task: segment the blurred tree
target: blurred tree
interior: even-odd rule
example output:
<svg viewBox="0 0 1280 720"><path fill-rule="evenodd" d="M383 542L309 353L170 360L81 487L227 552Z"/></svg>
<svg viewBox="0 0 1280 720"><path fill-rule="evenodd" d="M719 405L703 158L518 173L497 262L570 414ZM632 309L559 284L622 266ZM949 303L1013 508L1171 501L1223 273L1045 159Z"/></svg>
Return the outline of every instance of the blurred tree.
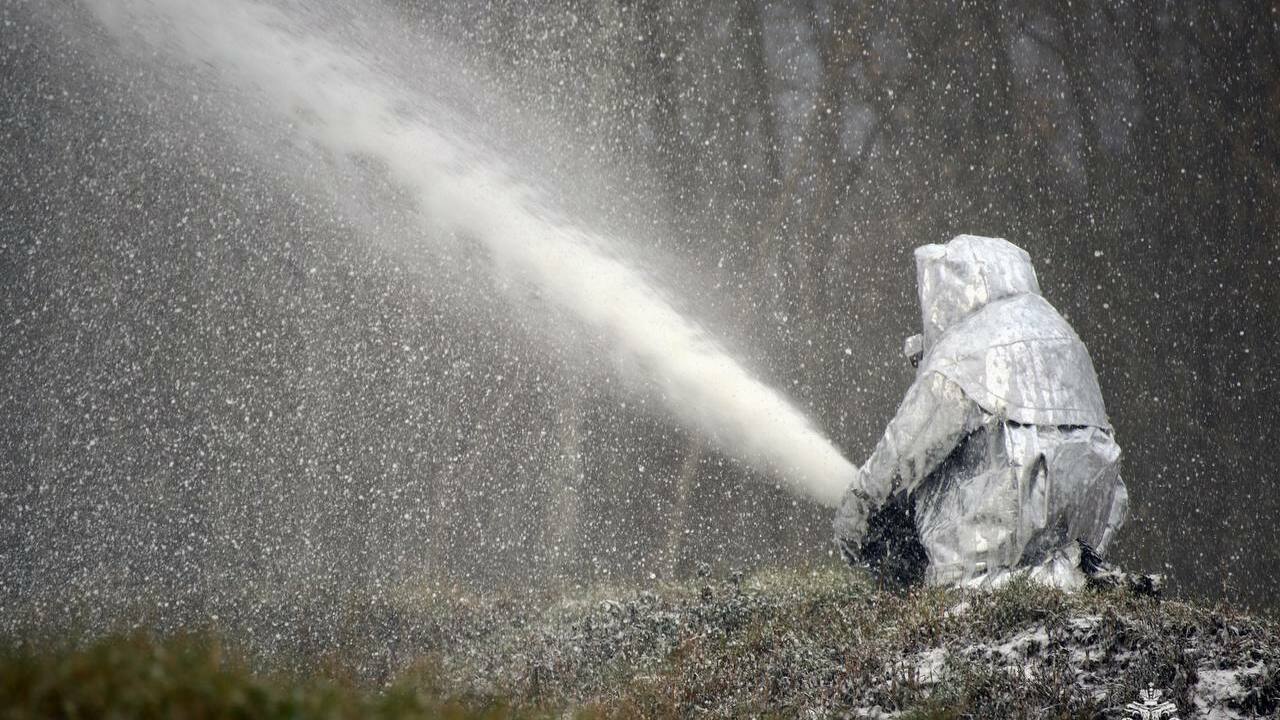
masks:
<svg viewBox="0 0 1280 720"><path fill-rule="evenodd" d="M911 248L966 232L1005 236L1033 254L1046 295L1068 316L1092 352L1122 447L1134 514L1118 550L1122 562L1171 571L1194 591L1264 602L1280 563L1276 349L1280 342L1280 31L1270 4L950 3L723 0L565 0L552 3L395 0L408 36L457 50L460 106L546 180L546 193L567 212L632 240L638 261L757 373L795 399L855 462L868 452L912 376L896 351L918 324ZM377 168L363 168L370 208L293 178L235 145L236 113L187 101L191 87L165 90L159 71L95 61L74 32L35 23L0 47L0 180L3 401L0 441L0 601L86 594L100 576L123 598L136 585L161 585L167 595L290 598L415 579L484 587L688 571L692 558L728 567L826 557L829 517L739 466L706 439L675 428L648 388L619 382L599 340L563 329L553 307L485 278L483 254L459 240L458 257L417 259ZM315 159L315 174L342 172Z"/></svg>

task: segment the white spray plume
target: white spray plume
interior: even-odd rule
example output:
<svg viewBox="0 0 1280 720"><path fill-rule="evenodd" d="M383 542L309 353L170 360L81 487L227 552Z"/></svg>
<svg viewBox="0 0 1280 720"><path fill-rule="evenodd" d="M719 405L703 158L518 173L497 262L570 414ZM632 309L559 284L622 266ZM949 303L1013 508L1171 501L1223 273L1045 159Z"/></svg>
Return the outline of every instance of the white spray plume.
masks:
<svg viewBox="0 0 1280 720"><path fill-rule="evenodd" d="M550 218L551 213L495 164L479 161L484 154L433 124L439 120L413 110L426 105L374 68L373 58L362 57L292 17L300 8L280 9L256 3L224 0L91 0L91 6L106 27L129 42L141 38L193 67L213 66L222 81L256 99L243 112L269 112L295 125L297 131L335 155L376 159L418 201L425 235L448 231L475 239L487 248L499 270L532 282L543 295L601 334L629 368L643 368L666 406L679 420L711 438L728 454L781 478L790 488L826 506L836 507L855 470L786 397L753 377L696 324L682 316L640 273L603 251L611 241Z"/></svg>

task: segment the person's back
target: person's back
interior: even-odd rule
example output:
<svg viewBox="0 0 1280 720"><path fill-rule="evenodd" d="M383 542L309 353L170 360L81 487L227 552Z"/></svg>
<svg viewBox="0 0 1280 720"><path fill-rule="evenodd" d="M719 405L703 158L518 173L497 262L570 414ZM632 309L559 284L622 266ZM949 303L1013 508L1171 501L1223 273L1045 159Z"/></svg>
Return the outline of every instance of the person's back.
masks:
<svg viewBox="0 0 1280 720"><path fill-rule="evenodd" d="M868 561L876 568L892 568L899 579L922 576L930 584L997 582L1015 568L1030 568L1031 575L1066 588L1081 584L1079 542L1103 555L1127 511L1127 496L1119 474L1119 447L1114 443L1089 355L1069 325L1042 297L1027 253L1003 240L961 235L945 246L929 245L916 250L923 325L922 357L916 379L877 448L851 484L835 523L837 540L850 561ZM918 534L919 551L897 538L888 517L907 518ZM913 556L924 565L918 572L909 565Z"/></svg>

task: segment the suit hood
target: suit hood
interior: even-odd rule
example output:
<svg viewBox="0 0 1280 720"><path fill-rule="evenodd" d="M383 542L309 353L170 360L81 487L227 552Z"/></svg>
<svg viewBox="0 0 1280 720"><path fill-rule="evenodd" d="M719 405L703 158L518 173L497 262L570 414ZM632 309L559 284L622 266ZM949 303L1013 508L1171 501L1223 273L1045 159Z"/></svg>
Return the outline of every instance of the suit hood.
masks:
<svg viewBox="0 0 1280 720"><path fill-rule="evenodd" d="M946 244L928 244L915 249L919 298L922 315L924 353L928 354L947 330L993 302L1020 295L1040 295L1040 289L1030 257L1025 251L1003 239L961 234Z"/></svg>

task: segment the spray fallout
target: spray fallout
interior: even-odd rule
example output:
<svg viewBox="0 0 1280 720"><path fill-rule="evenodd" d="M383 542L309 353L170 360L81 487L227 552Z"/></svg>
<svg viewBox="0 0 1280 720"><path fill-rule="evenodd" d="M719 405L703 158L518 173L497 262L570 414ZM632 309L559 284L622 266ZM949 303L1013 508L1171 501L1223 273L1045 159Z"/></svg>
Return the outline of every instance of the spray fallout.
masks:
<svg viewBox="0 0 1280 720"><path fill-rule="evenodd" d="M622 369L644 373L666 407L679 421L713 438L725 453L782 479L794 491L827 506L837 506L853 468L796 407L780 393L757 380L696 323L683 316L648 279L621 259L620 242L554 218L554 211L475 143L461 139L443 110L432 112L429 100L405 90L392 73L376 69L375 58L361 55L324 33L306 12L244 2L206 3L183 0L94 0L91 6L106 28L129 43L139 39L168 58L193 67L213 67L218 80L246 97L245 107L287 124L300 139L333 156L375 164L413 198L421 237L467 238L480 244L501 276L530 286L605 339Z"/></svg>

